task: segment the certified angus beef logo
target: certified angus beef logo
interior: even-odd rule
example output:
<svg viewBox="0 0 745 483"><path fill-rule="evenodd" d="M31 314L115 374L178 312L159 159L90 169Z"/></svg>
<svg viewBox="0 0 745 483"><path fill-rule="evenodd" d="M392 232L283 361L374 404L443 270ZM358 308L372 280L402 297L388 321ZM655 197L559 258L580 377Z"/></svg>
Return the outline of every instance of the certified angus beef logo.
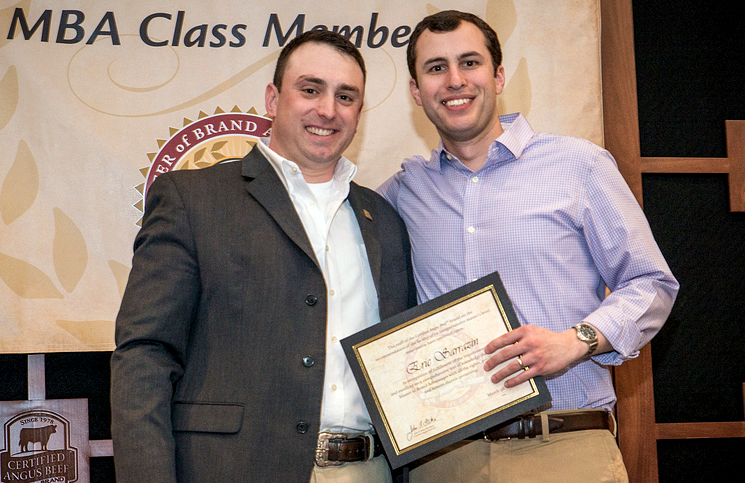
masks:
<svg viewBox="0 0 745 483"><path fill-rule="evenodd" d="M21 413L10 419L4 424L4 448L0 455L0 481L5 482L32 483L74 482L78 480L78 450L70 445L70 424L67 419L52 411L34 410Z"/></svg>
<svg viewBox="0 0 745 483"><path fill-rule="evenodd" d="M245 114L236 106L228 113L218 107L212 116L200 111L197 121L184 118L182 129L170 128L170 138L158 140L159 151L147 154L152 164L140 170L146 181L135 188L142 194L142 198L135 206L139 211L144 211L144 203L148 188L158 176L169 171L185 169L199 169L211 166L217 163L239 160L247 154L259 138L271 136L271 119L259 115L253 107Z"/></svg>

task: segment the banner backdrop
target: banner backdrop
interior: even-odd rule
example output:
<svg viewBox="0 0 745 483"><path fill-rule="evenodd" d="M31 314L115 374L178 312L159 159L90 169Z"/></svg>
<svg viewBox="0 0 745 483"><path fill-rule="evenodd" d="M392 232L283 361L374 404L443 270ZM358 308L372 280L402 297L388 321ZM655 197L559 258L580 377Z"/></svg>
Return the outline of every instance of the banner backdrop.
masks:
<svg viewBox="0 0 745 483"><path fill-rule="evenodd" d="M301 32L316 28L341 31L359 46L369 68L364 111L357 136L345 155L360 166L356 181L375 188L396 171L405 156L426 154L439 143L437 133L411 98L405 51L412 28L427 14L451 8L473 12L488 21L496 30L503 46L507 85L498 102L500 113L523 111L535 129L574 135L602 144L598 0L468 0L448 1L340 0L333 2L278 0L158 1L0 0L0 299L0 353L113 350L114 321L131 265L132 245L141 218L146 187L160 171L206 167L225 158L242 157L270 124L264 117L264 92L281 46Z"/></svg>

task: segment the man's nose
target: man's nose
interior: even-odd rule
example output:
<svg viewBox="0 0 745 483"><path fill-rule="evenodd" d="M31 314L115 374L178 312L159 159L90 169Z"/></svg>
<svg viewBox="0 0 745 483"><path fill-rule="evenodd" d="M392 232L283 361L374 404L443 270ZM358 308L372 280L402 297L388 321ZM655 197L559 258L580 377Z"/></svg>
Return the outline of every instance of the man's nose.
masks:
<svg viewBox="0 0 745 483"><path fill-rule="evenodd" d="M319 116L329 119L333 119L335 116L336 104L336 100L334 95L325 95L318 99L316 110Z"/></svg>
<svg viewBox="0 0 745 483"><path fill-rule="evenodd" d="M456 67L452 68L448 71L448 87L452 89L459 89L465 86L467 82L466 76L460 68Z"/></svg>

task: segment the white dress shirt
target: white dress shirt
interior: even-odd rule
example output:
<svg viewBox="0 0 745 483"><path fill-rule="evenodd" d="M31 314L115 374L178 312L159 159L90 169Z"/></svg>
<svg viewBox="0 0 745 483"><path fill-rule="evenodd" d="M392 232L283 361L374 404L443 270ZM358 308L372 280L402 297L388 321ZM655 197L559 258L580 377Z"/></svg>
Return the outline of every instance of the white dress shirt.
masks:
<svg viewBox="0 0 745 483"><path fill-rule="evenodd" d="M328 304L325 373L321 419L321 431L348 432L369 431L372 427L369 415L340 343L340 340L380 321L377 296L362 235L353 210L347 199L350 183L358 168L343 156L337 164L331 181L324 183L307 183L297 164L282 157L268 147L268 139L262 139L258 147L272 165L285 186L307 234L326 282Z"/></svg>

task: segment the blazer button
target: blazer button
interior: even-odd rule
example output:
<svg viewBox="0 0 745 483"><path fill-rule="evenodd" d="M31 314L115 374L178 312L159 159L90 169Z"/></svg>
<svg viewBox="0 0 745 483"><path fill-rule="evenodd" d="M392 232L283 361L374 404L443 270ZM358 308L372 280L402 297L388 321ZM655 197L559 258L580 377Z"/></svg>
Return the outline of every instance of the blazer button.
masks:
<svg viewBox="0 0 745 483"><path fill-rule="evenodd" d="M307 295L305 301L306 304L310 306L314 306L317 303L318 299L315 295Z"/></svg>
<svg viewBox="0 0 745 483"><path fill-rule="evenodd" d="M304 421L301 421L297 423L296 428L297 432L301 434L305 434L308 431L309 427L308 423Z"/></svg>
<svg viewBox="0 0 745 483"><path fill-rule="evenodd" d="M302 362L305 367L309 367L313 366L315 362L313 358L309 356L307 356L302 359Z"/></svg>

